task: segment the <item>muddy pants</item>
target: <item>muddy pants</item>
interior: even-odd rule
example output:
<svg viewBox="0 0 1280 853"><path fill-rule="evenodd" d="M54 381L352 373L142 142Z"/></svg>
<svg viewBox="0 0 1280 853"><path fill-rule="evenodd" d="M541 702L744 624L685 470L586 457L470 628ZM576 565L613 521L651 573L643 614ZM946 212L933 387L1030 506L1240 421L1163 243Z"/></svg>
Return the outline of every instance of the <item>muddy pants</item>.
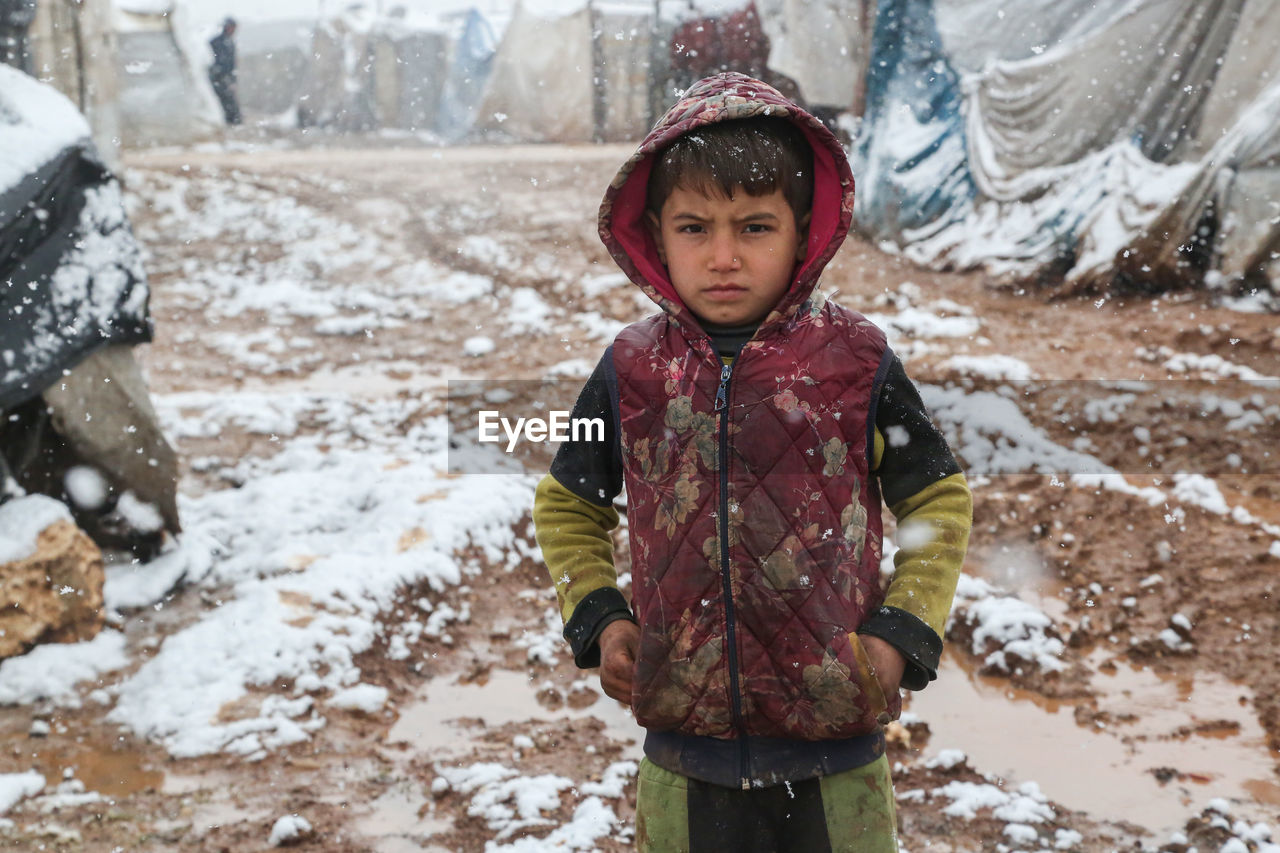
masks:
<svg viewBox="0 0 1280 853"><path fill-rule="evenodd" d="M645 759L639 769L636 823L637 850L647 853L863 853L894 853L898 850L894 799L887 758L882 756L871 764L827 777L744 791L710 784L665 771Z"/></svg>

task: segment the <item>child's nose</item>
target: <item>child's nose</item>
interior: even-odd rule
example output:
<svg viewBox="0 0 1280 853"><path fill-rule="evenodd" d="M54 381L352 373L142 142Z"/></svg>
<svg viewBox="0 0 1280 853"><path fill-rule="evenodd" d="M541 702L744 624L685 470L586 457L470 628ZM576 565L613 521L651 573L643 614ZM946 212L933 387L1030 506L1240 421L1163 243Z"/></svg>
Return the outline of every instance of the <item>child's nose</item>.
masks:
<svg viewBox="0 0 1280 853"><path fill-rule="evenodd" d="M727 236L719 237L713 238L711 246L710 268L714 271L731 271L739 268L741 264L735 240Z"/></svg>

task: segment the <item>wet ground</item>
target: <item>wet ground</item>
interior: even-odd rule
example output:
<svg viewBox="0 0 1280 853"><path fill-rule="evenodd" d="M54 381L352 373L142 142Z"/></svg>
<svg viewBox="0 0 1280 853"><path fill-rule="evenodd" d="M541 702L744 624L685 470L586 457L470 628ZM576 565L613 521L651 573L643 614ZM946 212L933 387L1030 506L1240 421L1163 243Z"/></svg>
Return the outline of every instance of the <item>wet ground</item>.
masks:
<svg viewBox="0 0 1280 853"><path fill-rule="evenodd" d="M956 624L939 680L911 700L892 747L904 848L910 851L1184 849L1216 850L1231 837L1255 851L1266 841L1233 830L1232 821L1267 822L1280 835L1280 676L1277 672L1280 493L1275 487L1276 408L1225 380L1241 372L1280 377L1276 318L1227 310L1198 295L1055 299L991 288L981 275L924 272L860 239L850 239L823 282L852 308L902 322L895 343L916 382L938 388L1002 384L954 357L1015 356L1044 387L1008 394L1047 438L1069 446L1079 435L1062 413L1091 428L1087 453L1125 474L1131 487L1164 489L1162 502L1072 479L1068 469L1037 475L983 470L973 442L958 441L975 486L975 532L967 571L1048 615L1064 668L994 667L965 624ZM648 313L613 268L594 232L594 206L625 148L545 147L471 149L141 152L130 155L125 175L137 231L148 249L157 337L143 355L153 391L172 416L198 420L212 399L331 392L363 402L416 401L416 419L442 414L449 380L537 378L561 367L572 385L589 371L615 326ZM576 671L562 649L536 652L556 637L546 579L531 550L517 558L461 555L477 572L432 600L469 613L398 657L381 638L359 660L366 682L385 686L393 698L382 710L330 713L308 740L250 761L223 753L181 759L104 721L106 704L86 686L80 708L45 703L0 707L0 767L77 780L98 799L20 806L1 840L24 849L261 850L276 817L294 812L309 819L305 850L468 851L540 837L573 822L584 801L564 791L540 812L542 821L505 835L477 804L488 789L450 773L490 763L515 768L522 777L618 783L618 795L598 794L619 820L614 830L575 849L626 850L640 736L624 709L601 695L593 673ZM234 461L272 457L289 441L233 419L212 435L192 429L178 438L187 495L235 487ZM209 590L187 589L127 619L140 658L208 606ZM1036 784L1053 812L1026 836L990 805L968 816L956 797L966 784L1014 792ZM1166 393L1097 386L1099 380L1202 380L1189 403ZM1083 380L1085 399L1053 407L1064 386L1048 380ZM939 320L968 317L977 327L963 334L939 334ZM342 297L311 308L300 294L322 287ZM1218 513L1209 490L1186 473L1205 474L1229 508ZM1207 405L1204 394L1246 400L1238 407ZM314 234L289 231L307 217L323 217ZM236 230L226 223L256 218L266 227ZM477 336L490 342L483 355L466 354ZM252 291L233 282L255 274L263 284ZM322 429L303 415L294 435Z"/></svg>

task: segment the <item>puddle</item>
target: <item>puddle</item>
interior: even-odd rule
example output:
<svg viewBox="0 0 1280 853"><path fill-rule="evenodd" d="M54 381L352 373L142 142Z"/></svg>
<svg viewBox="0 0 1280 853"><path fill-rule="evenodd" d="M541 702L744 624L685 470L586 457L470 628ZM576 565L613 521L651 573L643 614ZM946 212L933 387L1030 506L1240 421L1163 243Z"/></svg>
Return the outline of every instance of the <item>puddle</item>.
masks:
<svg viewBox="0 0 1280 853"><path fill-rule="evenodd" d="M1211 672L1194 678L1162 679L1150 671L1121 666L1112 674L1096 673L1092 684L1099 694L1097 707L1113 719L1102 728L1077 726L1072 702L1056 702L1009 686L1005 680L976 675L963 669L958 655L947 651L936 683L912 697L910 709L928 724L933 732L927 752L931 755L946 747L965 751L973 768L1011 783L1036 781L1045 795L1064 806L1103 819L1129 821L1161 836L1179 829L1214 796L1231 800L1235 816L1275 824L1280 810L1280 792L1262 728L1253 713L1250 691ZM1167 781L1162 785L1152 770L1168 767Z"/></svg>
<svg viewBox="0 0 1280 853"><path fill-rule="evenodd" d="M421 846L424 840L453 828L453 821L422 813L431 808L419 783L401 783L370 803L368 812L354 821L353 827L355 831L369 839L377 853L395 853L399 851L440 849Z"/></svg>
<svg viewBox="0 0 1280 853"><path fill-rule="evenodd" d="M543 676L532 680L525 673L493 669L484 683L437 680L430 682L414 701L403 706L385 741L389 743L407 743L412 748L407 753L434 761L468 752L473 740L491 729L515 722L551 722L595 718L606 724L604 733L625 747L620 758L640 760L642 731L625 708L597 692L593 703L577 709L567 704L553 711L538 703L536 694L549 680ZM371 803L369 812L358 819L354 828L371 840L375 853L406 853L410 850L447 853L443 848L432 844L431 837L453 828L453 820L437 818L422 786L405 783L393 788ZM574 691L575 698L584 695L584 691Z"/></svg>
<svg viewBox="0 0 1280 853"><path fill-rule="evenodd" d="M84 783L86 790L99 793L106 797L122 797L149 789L160 789L165 779L164 772L145 767L143 755L126 749L114 749L110 746L86 741L67 743L60 739L47 741L28 737L25 733L14 738L3 749L14 757L21 756L25 765L42 773L51 787L63 781L65 771L70 770L74 778Z"/></svg>
<svg viewBox="0 0 1280 853"><path fill-rule="evenodd" d="M631 745L623 756L639 758L642 731L626 709L599 693L594 703L579 709L566 706L552 711L539 704L535 696L545 679L532 681L524 673L494 669L485 684L449 682L432 682L419 700L405 706L387 736L387 743L408 742L420 753L433 757L454 754L468 748L468 732L477 732L515 722L595 718L605 723L605 734L619 743ZM477 720L482 723L483 728L468 723Z"/></svg>

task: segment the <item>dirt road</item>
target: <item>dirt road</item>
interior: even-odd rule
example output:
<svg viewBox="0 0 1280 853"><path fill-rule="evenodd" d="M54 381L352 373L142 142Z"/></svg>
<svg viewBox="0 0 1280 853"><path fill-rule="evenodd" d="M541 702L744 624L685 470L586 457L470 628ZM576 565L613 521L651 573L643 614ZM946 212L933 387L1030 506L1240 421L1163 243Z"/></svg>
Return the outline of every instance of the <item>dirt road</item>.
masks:
<svg viewBox="0 0 1280 853"><path fill-rule="evenodd" d="M989 584L962 589L942 678L912 701L892 737L903 846L908 851L1186 849L1267 849L1260 820L1280 830L1280 682L1274 662L1280 634L1280 481L1277 477L1278 393L1280 327L1274 317L1219 308L1202 295L1057 298L992 288L981 274L926 272L856 237L841 251L823 282L842 302L884 324L963 459L976 489L975 533L966 573ZM130 155L125 176L134 224L148 251L157 335L144 357L161 413L176 432L189 507L244 487L305 441L318 454L346 439L378 443L377 431L405 433L444 414L449 380L559 377L575 389L616 329L653 308L618 275L595 234L594 208L625 147L533 147L472 149L141 152ZM593 674L576 671L556 639L558 628L526 518L514 524L515 545L497 553L478 542L456 554L461 583L406 587L377 615L378 633L356 659L362 682L388 690L385 705L329 709L301 741L245 756L226 751L176 758L159 742L107 721L113 690L179 633L238 592L206 578L122 617L133 664L82 686L80 705L48 699L0 708L5 765L79 780L98 800L19 805L2 840L58 850L260 850L281 814L303 815L306 850L376 850L627 849L639 734L623 710L600 695ZM218 716L234 722L271 696L305 692L292 684L256 684ZM605 834L573 836L595 810L611 809ZM523 802L513 780L543 780L535 798ZM284 428L281 401L328 394L292 408ZM405 551L427 534L394 530ZM50 723L47 736L31 737L33 719ZM333 416L334 398L356 414Z"/></svg>

